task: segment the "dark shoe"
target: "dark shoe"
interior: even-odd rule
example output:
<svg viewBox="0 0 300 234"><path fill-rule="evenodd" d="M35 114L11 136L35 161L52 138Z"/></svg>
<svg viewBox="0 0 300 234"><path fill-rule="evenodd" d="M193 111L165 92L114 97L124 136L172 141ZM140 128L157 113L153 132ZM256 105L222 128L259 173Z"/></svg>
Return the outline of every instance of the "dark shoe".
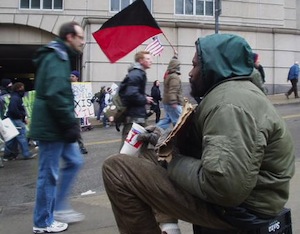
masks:
<svg viewBox="0 0 300 234"><path fill-rule="evenodd" d="M93 129L94 127L91 125L86 126L82 127L82 130L85 131L89 131Z"/></svg>
<svg viewBox="0 0 300 234"><path fill-rule="evenodd" d="M3 161L7 162L8 161L16 160L17 156L18 155L11 154L9 155L4 155L3 157Z"/></svg>
<svg viewBox="0 0 300 234"><path fill-rule="evenodd" d="M84 148L84 147L80 149L81 153L83 154L87 154L89 152L85 149L87 148Z"/></svg>
<svg viewBox="0 0 300 234"><path fill-rule="evenodd" d="M147 115L147 118L151 116L154 112L155 111L149 110L151 111L147 112L146 117Z"/></svg>
<svg viewBox="0 0 300 234"><path fill-rule="evenodd" d="M119 132L120 132L120 128L121 124L120 123L116 123L115 126L116 130Z"/></svg>
<svg viewBox="0 0 300 234"><path fill-rule="evenodd" d="M299 96L296 96L295 99L299 98Z"/></svg>
<svg viewBox="0 0 300 234"><path fill-rule="evenodd" d="M289 96L286 92L285 95L288 100L289 98Z"/></svg>

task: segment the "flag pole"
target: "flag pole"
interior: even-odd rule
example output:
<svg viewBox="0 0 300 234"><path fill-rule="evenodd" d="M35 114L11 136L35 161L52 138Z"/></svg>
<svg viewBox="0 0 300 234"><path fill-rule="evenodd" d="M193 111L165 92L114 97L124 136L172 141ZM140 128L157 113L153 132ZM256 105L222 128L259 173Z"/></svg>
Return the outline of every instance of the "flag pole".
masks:
<svg viewBox="0 0 300 234"><path fill-rule="evenodd" d="M174 52L174 55L176 53L177 54L178 53L174 46L172 45L170 41L164 33L163 31L162 33L166 39L168 43L169 43L172 48Z"/></svg>

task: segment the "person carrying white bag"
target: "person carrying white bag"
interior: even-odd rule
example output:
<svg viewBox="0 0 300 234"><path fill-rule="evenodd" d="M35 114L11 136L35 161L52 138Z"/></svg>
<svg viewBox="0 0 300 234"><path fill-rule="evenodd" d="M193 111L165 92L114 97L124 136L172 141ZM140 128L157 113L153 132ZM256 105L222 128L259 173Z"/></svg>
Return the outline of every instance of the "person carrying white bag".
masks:
<svg viewBox="0 0 300 234"><path fill-rule="evenodd" d="M22 152L23 159L30 159L34 158L38 154L30 152L26 135L26 126L27 122L26 117L26 111L24 107L23 101L22 99L25 93L24 84L19 81L12 86L12 90L10 102L8 106L7 116L9 119L4 119L1 123L5 122L7 127L10 119L14 126L18 129L18 133L15 138L9 139L11 136L6 139L4 154L3 159L5 161L12 160L16 159L17 155L12 153L19 144Z"/></svg>

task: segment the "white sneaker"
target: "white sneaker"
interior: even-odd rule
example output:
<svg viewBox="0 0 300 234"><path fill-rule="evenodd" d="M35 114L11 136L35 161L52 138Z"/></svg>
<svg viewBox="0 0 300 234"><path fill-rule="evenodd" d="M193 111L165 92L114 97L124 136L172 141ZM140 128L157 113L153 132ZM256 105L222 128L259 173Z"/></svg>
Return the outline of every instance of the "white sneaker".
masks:
<svg viewBox="0 0 300 234"><path fill-rule="evenodd" d="M54 214L54 219L60 221L60 222L69 223L79 222L85 219L85 216L81 213L77 212L73 210L64 210L62 211L55 211Z"/></svg>
<svg viewBox="0 0 300 234"><path fill-rule="evenodd" d="M56 233L65 231L68 227L68 224L66 223L59 222L54 220L54 222L50 225L52 226L42 228L34 227L33 228L33 233Z"/></svg>
<svg viewBox="0 0 300 234"><path fill-rule="evenodd" d="M177 223L160 223L160 227L162 232L162 234L181 234L181 232L179 227Z"/></svg>

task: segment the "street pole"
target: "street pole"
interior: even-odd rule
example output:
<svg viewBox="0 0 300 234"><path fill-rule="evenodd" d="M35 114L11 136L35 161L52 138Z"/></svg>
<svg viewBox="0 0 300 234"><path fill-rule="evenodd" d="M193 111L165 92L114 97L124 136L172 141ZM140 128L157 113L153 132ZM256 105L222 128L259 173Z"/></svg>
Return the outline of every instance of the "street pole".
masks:
<svg viewBox="0 0 300 234"><path fill-rule="evenodd" d="M215 33L218 34L219 30L219 17L221 14L221 0L215 0Z"/></svg>

